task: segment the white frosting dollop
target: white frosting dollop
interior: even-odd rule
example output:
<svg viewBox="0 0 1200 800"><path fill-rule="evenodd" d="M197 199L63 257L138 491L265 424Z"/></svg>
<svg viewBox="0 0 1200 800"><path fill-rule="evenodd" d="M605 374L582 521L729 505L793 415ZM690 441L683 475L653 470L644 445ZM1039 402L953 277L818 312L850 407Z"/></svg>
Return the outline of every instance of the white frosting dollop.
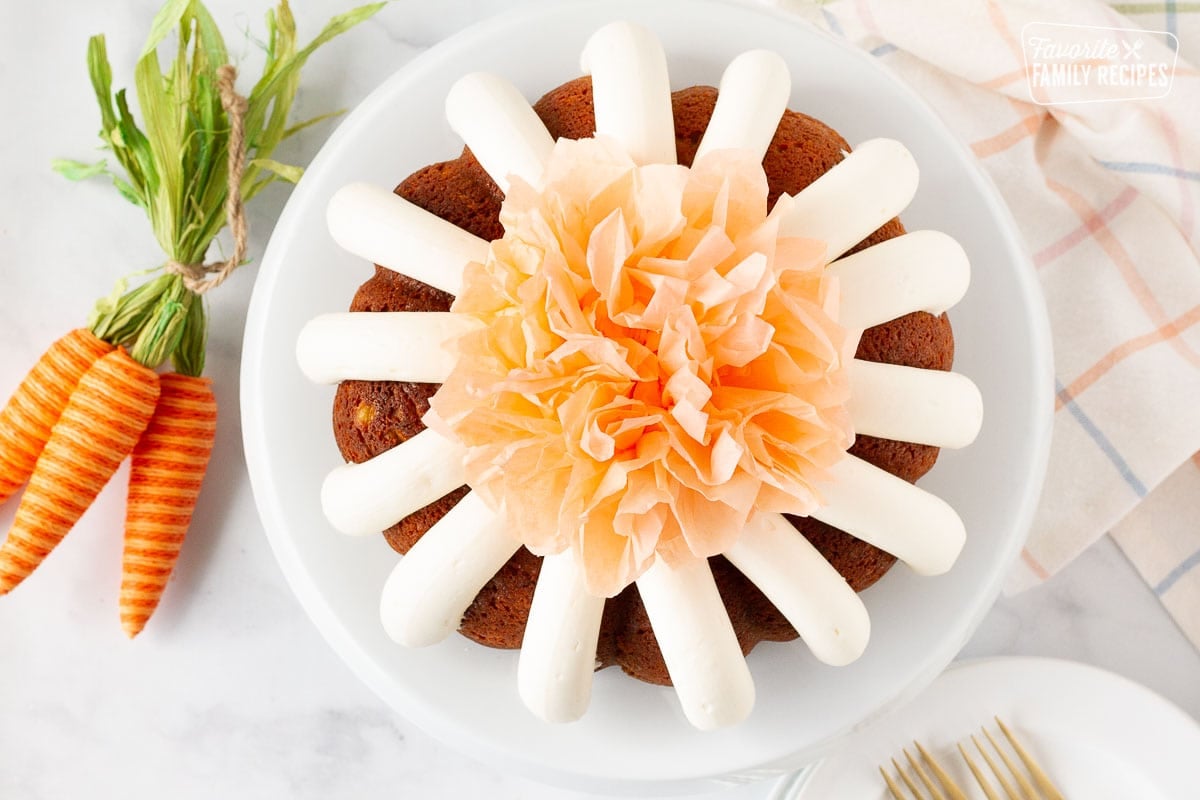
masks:
<svg viewBox="0 0 1200 800"><path fill-rule="evenodd" d="M505 520L490 509L473 493L469 493L420 538L393 570L386 582L381 597L380 612L384 629L394 641L409 647L424 647L441 641L457 629L466 611L480 590L521 546L519 540L507 532Z"/></svg>
<svg viewBox="0 0 1200 800"><path fill-rule="evenodd" d="M478 72L461 77L451 88L446 99L446 115L451 127L464 141L484 169L506 194L509 187L509 176L515 175L531 185L539 185L546 162L553 147L553 139L526 99L512 83L494 74Z"/></svg>
<svg viewBox="0 0 1200 800"><path fill-rule="evenodd" d="M524 703L535 715L549 722L569 722L580 718L588 708L594 672L598 637L606 598L587 593L584 572L573 550L567 549L561 553L547 556L543 560L527 622L518 663L518 689Z"/></svg>
<svg viewBox="0 0 1200 800"><path fill-rule="evenodd" d="M676 164L676 153L671 95L666 56L656 35L643 27L626 22L615 22L598 29L586 43L581 56L581 69L591 76L597 135L614 137L637 164Z"/></svg>
<svg viewBox="0 0 1200 800"><path fill-rule="evenodd" d="M426 429L400 444L360 464L346 464L331 471L324 481L321 492L321 504L326 518L338 531L350 535L366 535L377 534L465 483L464 452L460 445L445 438L432 429Z"/></svg>
<svg viewBox="0 0 1200 800"><path fill-rule="evenodd" d="M812 513L812 517L842 530L895 556L920 575L937 575L946 572L954 564L965 542L965 526L955 510L942 499L854 456L848 455L833 468L832 480L819 486L826 504Z"/></svg>
<svg viewBox="0 0 1200 800"><path fill-rule="evenodd" d="M714 581L707 560L695 558L673 567L659 557L636 583L683 711L690 723L701 730L712 730L733 725L745 719L753 708L755 693L753 681L733 628Z"/></svg>
<svg viewBox="0 0 1200 800"><path fill-rule="evenodd" d="M786 64L777 53L767 50L753 50L741 54L730 62L722 76L713 113L697 150L696 160L712 151L729 148L750 150L758 161L763 158L786 109L791 90L790 74Z"/></svg>
<svg viewBox="0 0 1200 800"><path fill-rule="evenodd" d="M772 602L794 628L815 656L824 663L839 666L855 661L864 651L870 635L870 619L861 599L846 581L803 535L780 514L758 513L742 532L734 546L722 554Z"/></svg>
<svg viewBox="0 0 1200 800"><path fill-rule="evenodd" d="M983 413L982 397L974 382L958 373L855 360L849 365L852 395L847 406L857 433L889 439L950 448L965 447L974 441L982 425Z"/></svg>
<svg viewBox="0 0 1200 800"><path fill-rule="evenodd" d="M939 316L964 298L970 282L970 266L966 253L957 241L945 233L931 230L920 230L901 235L835 261L828 268L830 273L838 278L840 286L839 323L852 330L861 330L893 320L918 310Z"/></svg>
<svg viewBox="0 0 1200 800"><path fill-rule="evenodd" d="M479 327L479 323L470 316L445 312L350 312L325 314L312 319L302 330L297 341L297 360L302 371L312 382L330 384L345 380L402 381L440 383L450 374L457 357L451 346L458 337Z"/></svg>
<svg viewBox="0 0 1200 800"><path fill-rule="evenodd" d="M330 200L327 210L327 224L332 237L345 250L452 294L459 293L465 266L472 261L482 262L487 258L488 242L399 197L387 189L364 183L351 183L337 191Z"/></svg>
<svg viewBox="0 0 1200 800"><path fill-rule="evenodd" d="M881 138L864 142L831 169L794 196L791 210L781 223L781 235L819 239L827 243L827 260L837 258L906 208L916 193L920 172L911 153L900 143L894 140Z"/></svg>

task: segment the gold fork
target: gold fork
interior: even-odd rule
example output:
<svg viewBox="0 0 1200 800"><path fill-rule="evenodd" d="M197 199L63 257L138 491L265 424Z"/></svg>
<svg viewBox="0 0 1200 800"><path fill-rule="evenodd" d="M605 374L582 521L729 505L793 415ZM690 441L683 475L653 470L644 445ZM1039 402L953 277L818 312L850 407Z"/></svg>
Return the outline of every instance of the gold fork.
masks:
<svg viewBox="0 0 1200 800"><path fill-rule="evenodd" d="M1002 720L996 717L995 721L1028 773L1028 778L987 730L983 727L982 732L1006 768L1011 781L974 734L970 738L1002 788L1007 800L1066 800L1062 794ZM898 782L881 765L880 772L893 798L900 800L968 800L966 795L945 770L919 742L913 742L929 771L906 748L902 751L911 771L907 771L893 758L891 763L900 780L911 793L911 797L905 794ZM977 764L963 744L959 742L958 749L976 781L989 800L1002 800L981 768ZM929 794L923 795L919 786L923 786Z"/></svg>

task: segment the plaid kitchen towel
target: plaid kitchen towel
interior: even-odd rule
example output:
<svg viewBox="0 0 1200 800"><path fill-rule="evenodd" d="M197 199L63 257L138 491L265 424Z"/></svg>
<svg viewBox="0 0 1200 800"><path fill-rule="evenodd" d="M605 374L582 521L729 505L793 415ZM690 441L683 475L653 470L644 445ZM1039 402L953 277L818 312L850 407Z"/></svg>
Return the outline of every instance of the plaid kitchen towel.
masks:
<svg viewBox="0 0 1200 800"><path fill-rule="evenodd" d="M1048 478L1031 536L1007 588L1018 592L1050 577L1107 531L1115 538L1193 642L1200 646L1200 269L1197 214L1200 203L1200 81L1187 56L1200 54L1200 3L1126 3L1110 6L1095 0L834 0L777 0L770 4L790 10L871 52L916 88L974 151L1007 200L1033 256L1050 312L1056 365L1056 418ZM1075 43L1106 42L1106 46L1031 53L1030 31L1073 34ZM1175 71L1168 95L1154 99L1128 99L1135 95L1161 94L1164 75L1152 73L1141 91L1120 71L1140 64L1147 70ZM1031 64L1039 58L1063 62L1076 71L1057 85ZM1111 29L1144 29L1169 32L1171 36L1129 33ZM1094 78L1107 68L1107 86Z"/></svg>

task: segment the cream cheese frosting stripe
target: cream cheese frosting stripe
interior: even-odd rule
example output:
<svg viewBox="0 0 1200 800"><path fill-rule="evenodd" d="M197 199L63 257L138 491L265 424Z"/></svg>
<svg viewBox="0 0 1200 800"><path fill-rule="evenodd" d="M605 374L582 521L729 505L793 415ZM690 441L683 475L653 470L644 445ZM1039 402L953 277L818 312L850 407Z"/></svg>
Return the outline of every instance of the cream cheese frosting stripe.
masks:
<svg viewBox="0 0 1200 800"><path fill-rule="evenodd" d="M466 611L480 590L520 547L520 541L509 533L504 519L485 505L475 493L468 493L420 538L393 570L386 582L381 597L380 612L384 629L395 642L411 647L422 647L437 643L457 630Z"/></svg>
<svg viewBox="0 0 1200 800"><path fill-rule="evenodd" d="M473 317L445 312L351 312L324 314L313 319L304 326L297 340L297 360L302 371L312 382L330 384L344 380L401 381L440 383L449 375L457 359L452 345L456 339L481 325Z"/></svg>
<svg viewBox="0 0 1200 800"><path fill-rule="evenodd" d="M974 441L983 422L983 403L979 390L971 380L958 373L871 362L854 359L849 366L851 397L847 405L856 433L902 441L951 448L965 447Z"/></svg>
<svg viewBox="0 0 1200 800"><path fill-rule="evenodd" d="M553 147L553 139L531 106L512 83L494 74L478 72L465 75L451 87L445 102L446 115L451 127L464 141L484 169L506 194L509 188L509 176L515 175L534 187L539 185L545 164Z"/></svg>
<svg viewBox="0 0 1200 800"><path fill-rule="evenodd" d="M336 530L349 535L377 534L414 512L465 484L464 451L460 445L445 438L431 429L426 429L404 442L360 464L346 464L331 471L322 485L321 501L324 514Z"/></svg>
<svg viewBox="0 0 1200 800"><path fill-rule="evenodd" d="M790 74L785 62L776 52L765 50L753 50L741 54L729 63L720 81L717 100L712 116L698 147L696 160L715 150L742 147L751 151L756 161L762 161L786 108L791 90Z"/></svg>
<svg viewBox="0 0 1200 800"><path fill-rule="evenodd" d="M523 702L535 715L549 722L569 722L580 718L588 708L596 662L597 644L605 602L605 597L593 595L586 590L584 570L575 553L569 549L543 559L532 602L518 661L518 689Z"/></svg>
<svg viewBox="0 0 1200 800"><path fill-rule="evenodd" d="M847 455L832 468L832 481L818 486L826 504L811 513L812 517L842 530L895 556L920 575L937 575L946 572L956 560L965 542L965 528L957 513L944 500L854 456Z"/></svg>
<svg viewBox="0 0 1200 800"><path fill-rule="evenodd" d="M918 167L911 153L896 140L879 138L864 142L840 162L792 198L791 207L781 222L780 235L813 238L827 242L827 260L833 261L906 208L915 194L919 177Z"/></svg>
<svg viewBox="0 0 1200 800"><path fill-rule="evenodd" d="M597 135L610 136L617 140L636 163L643 165L656 163L675 164L677 160L670 86L666 56L656 35L643 27L626 22L614 22L596 31L587 42L581 56L582 72L591 75Z"/></svg>
<svg viewBox="0 0 1200 800"><path fill-rule="evenodd" d="M364 183L352 183L338 190L331 199L327 208L327 224L332 237L345 250L452 294L460 292L463 272L468 262L485 262L489 243L397 196L387 189Z"/></svg>
<svg viewBox="0 0 1200 800"><path fill-rule="evenodd" d="M870 620L863 602L846 581L803 535L780 514L758 513L751 520L738 538L734 546L723 554L734 566L751 580L788 620L814 655L822 662L836 666L848 664L858 658L866 648L870 632Z"/></svg>
<svg viewBox="0 0 1200 800"><path fill-rule="evenodd" d="M636 583L683 711L690 723L702 730L711 730L735 724L745 718L753 708L755 692L752 678L706 559L694 558L677 565L669 565L660 556Z"/></svg>
<svg viewBox="0 0 1200 800"><path fill-rule="evenodd" d="M850 330L861 330L893 320L918 310L939 316L964 298L970 281L970 267L966 253L958 242L948 235L939 231L921 230L890 239L829 264L828 273L838 278L840 289L839 323Z"/></svg>

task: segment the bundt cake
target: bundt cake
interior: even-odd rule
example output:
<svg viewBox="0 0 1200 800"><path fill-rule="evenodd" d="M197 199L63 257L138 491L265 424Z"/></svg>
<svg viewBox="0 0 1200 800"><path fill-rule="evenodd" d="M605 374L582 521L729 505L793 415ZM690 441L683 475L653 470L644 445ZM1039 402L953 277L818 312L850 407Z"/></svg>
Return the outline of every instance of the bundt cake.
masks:
<svg viewBox="0 0 1200 800"><path fill-rule="evenodd" d="M432 421L450 437L455 434L454 422L435 401L436 420L429 417L431 402L441 387L440 383L409 380L359 380L352 377L392 377L394 373L368 369L349 376L351 368L326 370L312 364L323 357L311 354L318 348L327 353L330 346L317 347L311 343L321 332L306 331L299 348L302 365L314 377L327 381L340 380L333 407L333 428L338 447L346 461L355 464L368 462L409 441L426 429L426 422ZM463 134L469 144L457 158L423 167L402 180L393 192L410 206L441 219L485 242L496 242L506 236L506 225L515 225L513 213L505 211L506 193L496 180L508 181L482 165L498 158L477 146L478 159L469 147L476 144L470 132ZM513 553L470 600L461 619L447 623L475 642L491 647L520 648L526 636L526 628L544 559L519 543L527 540L519 526L526 517L512 511L512 491L501 500L508 515L501 527L514 537ZM910 304L904 309L923 308L866 327L854 342L857 331L850 333L846 353L855 355L855 364L887 364L924 371L949 371L954 358L954 338L944 308L956 301L966 287L964 277L937 279L944 284L962 284L940 290L948 299L940 304L902 298L884 302ZM660 648L652 618L642 600L646 588L638 578L645 569L645 559L629 572L623 587L610 582L602 584L602 610L598 622L594 661L596 669L615 665L634 678L656 684L680 683L681 675L674 675ZM779 121L769 131L761 166L765 177L767 210L773 209L783 196L789 201L838 165L849 162L850 146L836 131L817 119L781 106L766 115ZM911 389L896 388L897 396L862 400L836 401L837 409L828 413L834 418L844 404L853 419L852 445L848 455L912 484L933 467L938 455L938 444L958 446L967 442L978 428L977 394L964 378L967 389L956 384L949 403L970 406L960 416L966 415L968 431L921 437L919 443L866 434L855 417L861 408L872 407L907 408L903 395ZM783 613L763 591L771 579L761 577L767 566L748 567L754 559L744 553L737 567L720 554L705 553L713 581L743 655L761 641L789 641L799 635L791 622L809 612ZM778 57L754 52L741 67L742 75L734 74L735 60L719 89L709 86L693 86L670 93L670 114L674 136L674 155L678 165L691 168L709 128L720 98L737 91L738 80L770 80L778 77ZM786 518L856 593L878 581L896 562L896 556L865 541L860 529L848 534L834 525L841 517L818 514L801 516L787 513ZM603 54L592 56L591 75L573 79L547 92L531 107L552 140L590 140L597 135L597 107L612 100L593 96L593 81L620 82L606 73ZM388 266L422 274L419 270L409 270L407 262L376 265L374 275L360 286L348 308L353 315L365 312L449 312L456 298L442 288L458 285L452 281L439 288ZM382 532L390 546L400 553L408 553L437 522L472 492L467 485L454 485L448 493L408 514ZM643 70L640 79L649 92L655 88L656 42L646 43L648 32L623 24L604 29L596 36L609 35L618 47L624 43L634 54L633 60L650 58L655 69ZM845 245L827 254L830 261L845 251L849 256L898 237L913 241L924 233L907 236L899 217L890 218L847 250ZM918 271L926 269L926 261L953 262L951 272L966 274L965 258L959 266L960 250L945 256L899 248L884 253ZM935 572L947 568L961 546L961 537L955 544L956 531L951 531L939 557L945 564L917 567L918 558L901 555L921 572ZM721 719L719 713L705 723L702 712L687 714L701 728L734 722L745 710ZM378 261L388 245L351 243L347 248ZM533 709L552 719L576 717L580 711L557 711L537 708L538 701L530 701L526 685L521 692ZM665 349L665 333L638 331L636 341ZM506 97L507 89L485 81L478 84L484 96ZM865 628L860 642L849 647L856 652L821 659L835 663L852 659L865 643ZM600 321L632 336L616 313ZM363 208L356 207L346 223L365 227ZM494 476L503 466L491 462L472 474ZM854 276L845 275L842 290L847 291L856 286ZM331 228L339 242L338 223L331 205ZM851 377L851 386L882 385ZM507 108L492 119L516 119ZM529 126L531 117L520 117L513 127ZM889 430L907 431L912 427L902 422ZM889 414L877 410L860 412L865 416ZM808 427L787 428L809 436ZM533 187L522 182L520 191L533 192ZM716 205L728 200L718 191ZM574 555L577 560L588 558L581 550ZM640 377L628 385L643 386ZM663 380L655 391L666 392ZM863 374L875 374L868 367L862 367ZM890 483L880 496L895 489ZM600 277L594 280L603 296ZM836 292L829 302L837 306ZM505 186L512 195L519 189ZM864 497L861 502L872 503L871 497ZM680 538L690 540L688 530ZM480 114L491 113L484 105ZM789 96L786 85L781 97ZM558 148L552 158L561 158ZM371 218L371 224L380 224L380 220ZM782 336L774 325L776 339ZM913 378L924 379L925 372ZM926 494L928 501L939 502ZM897 208L907 204L906 197ZM651 427L642 429L643 437ZM561 546L546 551L562 550Z"/></svg>

